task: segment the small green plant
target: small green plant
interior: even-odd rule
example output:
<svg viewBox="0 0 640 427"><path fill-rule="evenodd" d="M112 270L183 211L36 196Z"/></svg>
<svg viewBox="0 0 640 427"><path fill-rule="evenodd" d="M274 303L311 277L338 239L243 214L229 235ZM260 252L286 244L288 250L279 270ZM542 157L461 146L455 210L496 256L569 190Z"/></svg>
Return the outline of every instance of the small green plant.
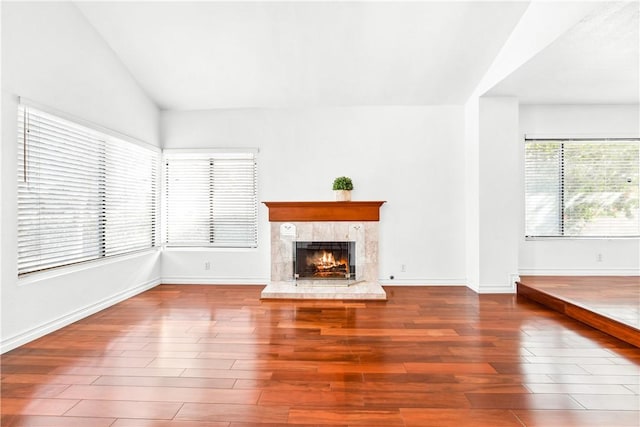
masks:
<svg viewBox="0 0 640 427"><path fill-rule="evenodd" d="M335 179L333 183L333 190L353 190L353 185L352 181L349 177L343 176Z"/></svg>

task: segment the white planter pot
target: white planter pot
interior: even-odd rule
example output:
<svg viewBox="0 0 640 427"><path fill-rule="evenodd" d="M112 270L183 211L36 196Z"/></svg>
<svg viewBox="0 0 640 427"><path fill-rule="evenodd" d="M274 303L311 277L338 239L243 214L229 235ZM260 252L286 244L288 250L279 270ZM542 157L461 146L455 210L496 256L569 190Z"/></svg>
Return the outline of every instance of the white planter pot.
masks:
<svg viewBox="0 0 640 427"><path fill-rule="evenodd" d="M334 190L335 196L336 201L351 201L351 190Z"/></svg>

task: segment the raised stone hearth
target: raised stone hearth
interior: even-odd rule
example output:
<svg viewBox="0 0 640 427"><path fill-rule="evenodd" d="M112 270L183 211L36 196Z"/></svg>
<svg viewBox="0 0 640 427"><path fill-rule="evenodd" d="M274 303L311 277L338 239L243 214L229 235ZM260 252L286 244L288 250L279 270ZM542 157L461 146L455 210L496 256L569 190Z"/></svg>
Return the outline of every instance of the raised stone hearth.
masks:
<svg viewBox="0 0 640 427"><path fill-rule="evenodd" d="M264 202L268 207L271 232L271 281L262 292L261 297L265 299L337 299L386 300L386 293L378 281L378 235L379 207L385 202ZM343 279L304 279L296 278L294 272L294 260L295 242L355 242L355 274Z"/></svg>

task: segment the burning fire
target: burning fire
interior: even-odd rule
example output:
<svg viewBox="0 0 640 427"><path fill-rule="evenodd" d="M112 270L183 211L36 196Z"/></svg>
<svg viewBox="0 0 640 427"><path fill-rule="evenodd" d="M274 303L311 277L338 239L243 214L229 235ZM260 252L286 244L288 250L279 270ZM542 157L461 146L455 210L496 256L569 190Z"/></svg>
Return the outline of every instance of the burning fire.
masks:
<svg viewBox="0 0 640 427"><path fill-rule="evenodd" d="M324 251L315 254L308 260L308 264L314 266L317 273L321 275L335 273L348 273L348 260L344 259L336 260L333 253Z"/></svg>
<svg viewBox="0 0 640 427"><path fill-rule="evenodd" d="M334 257L332 253L329 253L325 251L323 251L322 255L318 263L316 263L316 266L323 267L330 267L336 265L336 262Z"/></svg>

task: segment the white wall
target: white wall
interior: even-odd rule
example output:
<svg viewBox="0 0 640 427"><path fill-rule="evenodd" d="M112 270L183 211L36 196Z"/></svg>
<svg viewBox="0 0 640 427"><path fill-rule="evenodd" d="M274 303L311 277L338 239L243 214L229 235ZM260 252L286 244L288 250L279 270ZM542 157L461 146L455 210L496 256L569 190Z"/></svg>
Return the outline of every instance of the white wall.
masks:
<svg viewBox="0 0 640 427"><path fill-rule="evenodd" d="M480 212L479 194L480 152L479 148L480 132L480 100L479 96L472 96L465 105L465 148L464 153L465 181L465 257L466 285L477 292L480 287Z"/></svg>
<svg viewBox="0 0 640 427"><path fill-rule="evenodd" d="M492 292L513 292L515 285L513 279L518 274L518 254L517 249L522 220L519 207L519 192L521 188L518 157L518 99L513 97L481 97L479 107L479 260L480 267L478 291L483 293Z"/></svg>
<svg viewBox="0 0 640 427"><path fill-rule="evenodd" d="M259 147L259 201L333 200L331 185L335 176L348 175L354 180L353 200L387 200L381 209L379 277L386 283L427 284L465 284L464 250L464 175L463 152L464 112L461 106L419 107L357 107L302 109L229 110L194 112L163 112L161 116L163 148ZM163 252L162 275L166 283L266 283L270 277L268 210L260 203L259 212L259 246L257 250L227 252L219 250L171 250ZM203 264L211 261L211 271L205 271ZM406 266L406 272L400 272L402 263Z"/></svg>
<svg viewBox="0 0 640 427"><path fill-rule="evenodd" d="M525 241L524 236L524 227L520 231L519 254L519 266L520 274L553 274L566 275L581 274L604 275L640 275L640 241L636 239L596 239L540 240ZM524 135L565 136L638 136L640 132L640 110L637 105L521 105L520 110L520 143L522 143ZM524 199L519 203L520 215L524 218ZM520 163L520 174L524 176L522 159ZM598 254L602 254L602 261L598 261ZM524 194L523 186L520 194Z"/></svg>
<svg viewBox="0 0 640 427"><path fill-rule="evenodd" d="M55 273L30 274L27 279L17 279L16 241L17 111L18 95L62 112L158 146L158 112L114 54L71 3L16 3L2 2L2 105L1 185L2 215L0 223L1 240L2 352L10 349L159 282L160 275L159 252L152 251L132 257L119 258L108 262L88 263L79 268L58 269Z"/></svg>
<svg viewBox="0 0 640 427"><path fill-rule="evenodd" d="M521 218L517 202L520 190L518 168L518 100L513 97L474 97L468 101L465 107L465 183L466 263L467 285L477 293L510 293L515 291L514 282L518 268L517 250Z"/></svg>

